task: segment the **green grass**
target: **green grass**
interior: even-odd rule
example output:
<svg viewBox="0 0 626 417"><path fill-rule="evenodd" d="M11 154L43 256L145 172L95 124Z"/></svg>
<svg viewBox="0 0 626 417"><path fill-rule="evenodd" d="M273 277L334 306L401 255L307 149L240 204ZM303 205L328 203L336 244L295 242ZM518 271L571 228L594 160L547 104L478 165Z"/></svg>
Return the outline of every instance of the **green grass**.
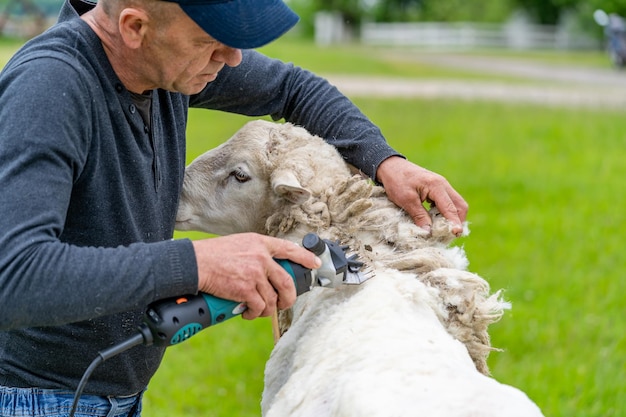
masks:
<svg viewBox="0 0 626 417"><path fill-rule="evenodd" d="M492 75L480 73L470 69L444 67L419 61L416 57L425 52L435 54L446 51L430 50L423 49L358 45L335 45L321 48L301 39L286 37L261 49L265 54L290 62L321 74L376 75L390 77L449 78L461 78L471 80L495 80ZM486 49L485 50L447 51L456 54L478 57L499 58L510 58L519 61L526 61L558 66L582 66L594 68L610 68L611 64L606 53L602 50L578 51L517 50ZM522 77L508 76L498 76L497 80L517 82L525 81Z"/></svg>
<svg viewBox="0 0 626 417"><path fill-rule="evenodd" d="M9 59L19 48L23 43L25 41L18 39L13 39L4 37L0 37L0 70Z"/></svg>
<svg viewBox="0 0 626 417"><path fill-rule="evenodd" d="M225 416L250 417L260 415L260 395L263 383L263 368L273 345L270 320L265 318L249 321L235 318L220 325L205 331L186 342L168 349L163 365L151 383L145 397L143 415L151 417L196 416L210 417Z"/></svg>
<svg viewBox="0 0 626 417"><path fill-rule="evenodd" d="M471 236L461 239L471 263L470 269L488 279L494 290L502 288L513 307L491 331L493 345L504 350L489 356L492 373L498 380L522 388L540 405L546 416L589 417L620 417L626 409L626 331L624 299L626 283L623 247L626 163L626 120L622 112L551 108L498 103L445 100L395 100L359 99L355 102L380 126L390 142L412 160L446 176L469 203ZM265 319L250 322L234 319L201 333L182 345L170 348L146 395L144 416L259 416L264 363L273 347L269 321ZM361 48L330 48L322 51L290 40L282 51L278 43L267 50L275 56L293 54L295 63L326 72L337 72L418 77L434 75L437 68L401 67ZM189 159L227 139L247 118L227 114L191 111L189 130ZM177 237L206 235L177 233ZM6 49L0 42L0 59ZM450 77L463 77L462 71Z"/></svg>
<svg viewBox="0 0 626 417"><path fill-rule="evenodd" d="M626 175L626 122L620 112L546 108L523 105L445 100L393 100L359 99L355 103L380 126L390 142L412 160L445 175L470 203L471 235L462 240L471 262L470 269L488 279L494 290L502 288L514 307L491 331L493 345L505 351L492 353L489 360L493 375L501 381L524 389L542 408L547 416L590 417L620 416L626 405L626 362L626 329L623 299L626 288L622 233L626 228L623 179ZM229 323L203 333L192 347L171 349L147 396L148 415L258 415L258 401L262 390L261 365L271 348L269 323ZM197 111L191 114L190 138L191 154L199 153L231 135L247 118L231 115L207 114ZM188 354L195 358L198 376L191 382L178 374L189 360ZM189 383L204 387L189 391L175 386ZM173 394L171 402L155 400ZM241 352L242 342L250 347Z"/></svg>
<svg viewBox="0 0 626 417"><path fill-rule="evenodd" d="M417 62L413 62L402 59L390 59L387 55L385 49L375 47L367 48L362 46L346 45L339 45L320 48L299 39L287 38L278 42L273 43L261 49L267 55L304 67L320 74L384 75L388 77L457 77L481 79L485 76L460 69L449 69Z"/></svg>
<svg viewBox="0 0 626 417"><path fill-rule="evenodd" d="M506 350L489 357L493 373L499 380L524 388L551 416L619 416L626 407L626 364L623 359L626 349L623 295L626 291L622 230L626 229L623 179L626 175L626 123L621 112L603 113L585 110L565 110L485 103L462 103L451 101L359 101L360 106L389 134L389 140L410 158L446 175L469 202L472 234L463 240L473 270L486 277L494 289L503 288L514 308L491 331L493 344ZM405 117L409 113L420 117Z"/></svg>

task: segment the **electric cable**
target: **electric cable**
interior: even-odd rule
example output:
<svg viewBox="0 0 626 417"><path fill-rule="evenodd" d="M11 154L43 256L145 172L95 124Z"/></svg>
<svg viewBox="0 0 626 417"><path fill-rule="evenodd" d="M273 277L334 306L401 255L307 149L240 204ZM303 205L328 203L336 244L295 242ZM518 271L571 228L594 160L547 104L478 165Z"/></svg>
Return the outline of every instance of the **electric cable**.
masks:
<svg viewBox="0 0 626 417"><path fill-rule="evenodd" d="M122 342L107 349L98 352L98 356L94 359L84 373L77 387L69 417L74 417L78 404L80 398L89 378L98 365L99 365L106 360L118 355L123 352L131 348L143 344L150 346L153 341L153 337L146 325L141 325L137 334Z"/></svg>

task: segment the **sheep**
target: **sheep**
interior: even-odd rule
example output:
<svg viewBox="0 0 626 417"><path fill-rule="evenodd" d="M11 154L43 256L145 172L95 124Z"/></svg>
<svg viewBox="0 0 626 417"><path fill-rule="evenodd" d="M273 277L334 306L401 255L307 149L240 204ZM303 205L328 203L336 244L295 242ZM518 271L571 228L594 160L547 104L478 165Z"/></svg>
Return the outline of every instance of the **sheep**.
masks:
<svg viewBox="0 0 626 417"><path fill-rule="evenodd" d="M282 336L275 346L266 365L261 407L264 417L303 416L383 416L420 415L454 417L534 417L543 414L522 390L498 382L490 376L486 359L492 349L487 329L490 324L499 320L508 306L499 291L491 294L488 283L478 275L467 271L468 261L462 248L451 244L455 238L449 222L434 209L430 209L433 225L430 233L416 226L408 215L388 199L383 188L354 172L331 145L298 126L258 120L246 123L230 140L200 156L187 167L176 223L178 230L198 230L218 234L257 232L299 242L309 231L349 246L376 276L360 285L329 289L317 287L299 297L291 309L279 313Z"/></svg>

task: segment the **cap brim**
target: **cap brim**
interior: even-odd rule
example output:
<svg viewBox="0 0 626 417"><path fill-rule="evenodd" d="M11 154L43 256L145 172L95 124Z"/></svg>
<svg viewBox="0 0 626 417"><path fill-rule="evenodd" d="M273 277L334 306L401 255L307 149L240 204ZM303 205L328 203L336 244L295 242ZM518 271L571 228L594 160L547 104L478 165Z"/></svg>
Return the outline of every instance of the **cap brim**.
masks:
<svg viewBox="0 0 626 417"><path fill-rule="evenodd" d="M221 1L209 0L169 0L177 2L186 14L206 32L221 43L234 48L243 49L253 49L269 43L284 34L298 22L299 18L282 0L225 0Z"/></svg>

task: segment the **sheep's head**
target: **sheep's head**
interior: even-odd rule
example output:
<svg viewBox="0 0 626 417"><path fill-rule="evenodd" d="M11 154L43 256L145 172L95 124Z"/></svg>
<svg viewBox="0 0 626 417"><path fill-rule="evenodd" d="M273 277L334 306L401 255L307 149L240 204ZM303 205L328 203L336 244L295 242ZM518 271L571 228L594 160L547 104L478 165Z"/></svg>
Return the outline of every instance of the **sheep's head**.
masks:
<svg viewBox="0 0 626 417"><path fill-rule="evenodd" d="M175 226L179 230L198 230L221 235L249 231L263 233L265 220L282 205L303 203L313 194L321 192L331 186L337 173L343 176L350 175L347 166L334 148L326 144L321 138L313 136L303 129L289 124L278 124L260 120L248 123L226 142L198 157L187 168ZM324 173L323 177L317 176L320 172Z"/></svg>

